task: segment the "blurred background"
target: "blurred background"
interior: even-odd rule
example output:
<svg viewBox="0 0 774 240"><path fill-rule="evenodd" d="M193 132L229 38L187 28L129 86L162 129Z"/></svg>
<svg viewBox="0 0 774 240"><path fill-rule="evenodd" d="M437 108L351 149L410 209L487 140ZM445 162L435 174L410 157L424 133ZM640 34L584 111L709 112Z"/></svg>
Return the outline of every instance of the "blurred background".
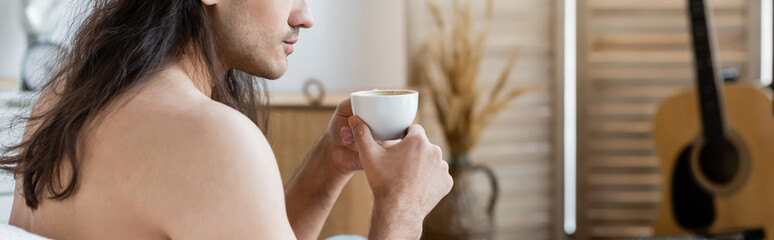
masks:
<svg viewBox="0 0 774 240"><path fill-rule="evenodd" d="M302 32L285 77L268 83L273 99L269 139L277 156L284 181L288 180L320 133L324 130L336 105L353 91L375 89L419 89L422 106L416 122L426 125L432 141L444 146L447 160L460 162L455 181L461 187L425 222L426 239L612 239L652 237L658 209L664 198L662 168L654 145L652 121L660 103L668 97L696 86L686 1L670 0L486 0L411 0L368 1L350 0L308 0L315 17L315 27ZM0 11L0 121L5 123L30 106L18 98L33 95L34 91L21 91L24 65L35 42L45 42L66 47L76 9L83 6L81 0L2 0ZM716 57L736 83L759 87L772 83L772 0L709 0L719 50ZM321 237L343 234L367 235L372 196L361 172L347 186L329 218ZM477 100L469 119L486 123L479 134L471 134L479 143L459 151L452 151L459 137L450 136L436 103L450 104L457 95ZM479 66L470 71L473 89L444 97L432 86L460 81L448 72L474 65ZM13 181L7 173L0 187L0 221L7 222L12 197ZM44 16L34 12L61 1L63 12L49 31L34 31L46 28ZM453 53L465 49L482 55L467 62L445 63ZM6 144L18 141L20 131L4 131L0 140ZM502 97L495 111L488 111L486 99L498 99L494 95ZM455 30L467 30L463 41L448 33ZM40 25L24 27L31 17ZM467 26L454 23L467 15ZM482 32L488 36L484 42L475 41ZM504 89L500 96L491 89ZM490 116L487 122L477 116Z"/></svg>

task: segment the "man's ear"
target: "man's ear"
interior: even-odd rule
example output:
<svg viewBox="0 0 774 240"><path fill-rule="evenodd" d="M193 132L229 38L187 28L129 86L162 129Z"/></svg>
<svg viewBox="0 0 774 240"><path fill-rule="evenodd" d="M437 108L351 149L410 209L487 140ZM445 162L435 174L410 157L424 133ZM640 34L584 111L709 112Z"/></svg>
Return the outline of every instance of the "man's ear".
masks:
<svg viewBox="0 0 774 240"><path fill-rule="evenodd" d="M217 0L202 0L202 3L209 6L216 4L219 1Z"/></svg>

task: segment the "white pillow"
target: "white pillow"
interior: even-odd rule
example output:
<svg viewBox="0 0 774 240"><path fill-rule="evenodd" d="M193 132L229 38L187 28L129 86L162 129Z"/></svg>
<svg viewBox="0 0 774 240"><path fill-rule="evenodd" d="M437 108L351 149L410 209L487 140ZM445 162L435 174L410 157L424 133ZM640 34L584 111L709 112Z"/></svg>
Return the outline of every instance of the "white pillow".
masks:
<svg viewBox="0 0 774 240"><path fill-rule="evenodd" d="M325 239L328 240L367 240L367 239L361 236L353 235L337 235L339 236L335 236Z"/></svg>
<svg viewBox="0 0 774 240"><path fill-rule="evenodd" d="M23 229L11 225L5 224L0 224L0 239L7 240L46 240L48 239L28 232Z"/></svg>

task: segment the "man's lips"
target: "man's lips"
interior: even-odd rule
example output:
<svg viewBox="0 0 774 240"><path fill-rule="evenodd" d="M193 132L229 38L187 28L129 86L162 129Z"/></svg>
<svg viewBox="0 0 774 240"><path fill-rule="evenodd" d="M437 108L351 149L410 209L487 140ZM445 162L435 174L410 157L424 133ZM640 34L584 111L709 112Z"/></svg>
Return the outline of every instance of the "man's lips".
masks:
<svg viewBox="0 0 774 240"><path fill-rule="evenodd" d="M297 39L295 39L293 40L283 41L284 45L285 52L289 55L290 54L295 51L293 46L297 41Z"/></svg>

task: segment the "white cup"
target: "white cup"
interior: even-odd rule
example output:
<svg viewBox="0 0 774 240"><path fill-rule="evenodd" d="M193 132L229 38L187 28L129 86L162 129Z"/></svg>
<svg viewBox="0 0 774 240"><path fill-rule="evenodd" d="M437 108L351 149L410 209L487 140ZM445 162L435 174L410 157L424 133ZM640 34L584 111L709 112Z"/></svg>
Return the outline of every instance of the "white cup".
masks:
<svg viewBox="0 0 774 240"><path fill-rule="evenodd" d="M393 140L400 139L407 128L412 124L417 112L418 102L418 92L410 90L372 90L351 93L351 102L353 114L360 117L368 125L375 140L380 141Z"/></svg>

